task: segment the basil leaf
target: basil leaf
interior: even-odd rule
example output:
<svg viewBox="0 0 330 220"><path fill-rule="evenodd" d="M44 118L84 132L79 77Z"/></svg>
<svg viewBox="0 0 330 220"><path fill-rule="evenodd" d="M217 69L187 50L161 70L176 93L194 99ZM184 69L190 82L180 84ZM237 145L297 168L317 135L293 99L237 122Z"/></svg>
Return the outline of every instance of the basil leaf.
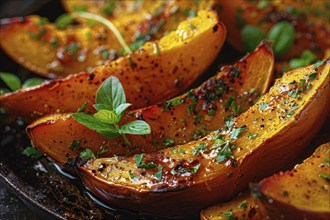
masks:
<svg viewBox="0 0 330 220"><path fill-rule="evenodd" d="M100 87L97 92L96 99L96 103L98 104L102 104L107 105L111 107L112 108L108 110L113 110L117 108L120 104L125 104L126 102L126 98L125 93L121 84L118 78L113 76L111 76L104 81Z"/></svg>
<svg viewBox="0 0 330 220"><path fill-rule="evenodd" d="M115 109L115 113L118 115L119 115L124 112L127 108L131 106L133 104L127 103L123 104L121 104Z"/></svg>
<svg viewBox="0 0 330 220"><path fill-rule="evenodd" d="M145 121L141 120L137 120L135 121L129 122L121 126L119 129L121 133L132 134L149 134L151 133L151 129L149 125Z"/></svg>
<svg viewBox="0 0 330 220"><path fill-rule="evenodd" d="M72 116L77 122L89 128L90 129L95 131L106 137L111 139L116 138L120 135L119 133L113 126L106 123L100 121L95 118L91 115L90 115L83 113L73 113Z"/></svg>
<svg viewBox="0 0 330 220"><path fill-rule="evenodd" d="M28 79L23 83L22 88L26 88L35 86L40 84L44 82L44 79L38 78L30 78Z"/></svg>
<svg viewBox="0 0 330 220"><path fill-rule="evenodd" d="M5 88L0 88L0 95L3 95L7 93L11 93L9 92L11 91Z"/></svg>
<svg viewBox="0 0 330 220"><path fill-rule="evenodd" d="M13 91L15 91L21 88L21 82L19 78L15 75L11 73L4 72L0 72L0 77L3 82Z"/></svg>
<svg viewBox="0 0 330 220"><path fill-rule="evenodd" d="M116 114L115 113L115 112L109 110L105 110L103 109L99 111L93 115L94 117L95 118L100 121L108 124L117 124L118 122L117 123L118 118Z"/></svg>
<svg viewBox="0 0 330 220"><path fill-rule="evenodd" d="M55 20L55 26L59 29L64 29L68 27L66 26L68 26L74 22L74 18L69 14L66 13L61 15Z"/></svg>
<svg viewBox="0 0 330 220"><path fill-rule="evenodd" d="M268 34L268 39L274 40L273 48L274 50L275 55L279 55L283 54L289 50L292 46L295 39L295 31L294 27L291 23L284 21L275 24L270 30Z"/></svg>
<svg viewBox="0 0 330 220"><path fill-rule="evenodd" d="M108 105L102 104L95 104L92 106L96 109L95 110L99 111L104 109L109 110L112 108Z"/></svg>
<svg viewBox="0 0 330 220"><path fill-rule="evenodd" d="M247 52L253 51L263 39L267 38L266 37L265 33L259 28L255 26L246 25L241 31L241 37L243 42L244 50Z"/></svg>

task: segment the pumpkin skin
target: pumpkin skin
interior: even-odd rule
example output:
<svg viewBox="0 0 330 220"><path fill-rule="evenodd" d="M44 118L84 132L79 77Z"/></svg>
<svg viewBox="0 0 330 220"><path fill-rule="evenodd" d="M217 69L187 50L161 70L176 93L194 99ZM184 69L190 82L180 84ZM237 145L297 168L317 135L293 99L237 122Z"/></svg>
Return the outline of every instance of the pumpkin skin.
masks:
<svg viewBox="0 0 330 220"><path fill-rule="evenodd" d="M183 22L178 26L177 30L170 33L158 41L152 42L148 42L140 49L132 54L118 59L106 65L94 68L91 73L83 72L69 76L63 79L49 81L41 85L27 89L18 90L18 91L0 96L0 104L8 114L15 116L19 116L28 121L47 114L53 113L74 112L88 100L87 109L92 110L96 92L101 83L107 78L112 75L117 77L122 82L127 98L127 102L132 103L134 109L157 103L168 99L181 93L199 77L209 66L215 58L222 47L226 34L226 30L223 24L218 21L216 13L212 11L200 11L197 17L191 19ZM17 103L19 103L25 108L17 108ZM154 48L159 47L159 54ZM196 29L190 28L192 24ZM197 48L199 52L196 53Z"/></svg>
<svg viewBox="0 0 330 220"><path fill-rule="evenodd" d="M52 78L62 78L70 74L90 70L97 66L104 65L122 56L123 50L121 45L111 30L104 26L94 22L93 26L89 25L84 19L84 24L70 26L62 30L57 28L55 24L47 22L42 18L38 16L30 16L8 19L3 19L0 31L1 40L0 44L3 50L15 61L29 70L45 77ZM163 2L158 1L154 2L147 1L141 6L141 10L134 10L134 13L126 14L122 12L133 9L131 9L135 2L131 1L126 3L122 6L122 10L117 11L122 14L111 20L123 37L125 42L130 46L133 51L137 50L144 42L158 40L164 36L169 32L175 30L181 22L189 18L189 14L183 14L182 9L189 8L195 12L199 10L208 9L215 5L215 1L209 1L191 5L188 7L187 2L175 2L171 1ZM115 5L120 5L124 3L118 1ZM158 9L157 14L151 13ZM69 1L72 3L80 3L75 1ZM176 7L176 11L170 10Z"/></svg>
<svg viewBox="0 0 330 220"><path fill-rule="evenodd" d="M261 94L265 93L268 89L273 77L274 58L272 50L268 42L262 42L258 48L252 53L246 56L232 66L226 66L215 76L206 81L199 87L169 101L156 105L132 111L125 114L120 124L126 123L129 121L141 119L145 120L151 127L152 134L143 136L139 135L127 135L127 139L132 143L132 146L125 145L125 141L120 137L113 140L108 139L80 124L67 114L46 116L38 119L28 126L26 130L34 146L47 155L59 164L64 165L69 159L77 156L78 151L72 151L68 148L74 140L81 140L83 147L91 149L96 156L101 146L107 146L108 150L102 157L107 157L115 155L128 155L129 153L152 152L162 148L169 147L179 143L183 144L188 142L192 139L197 139L211 131L223 126L227 117L231 115L237 115L247 110L259 98ZM230 96L236 98L236 106L240 106L240 110L234 113L230 106L224 106ZM174 142L169 144L164 141L169 138ZM192 105L195 105L193 109L189 110ZM253 89L256 92L250 93Z"/></svg>
<svg viewBox="0 0 330 220"><path fill-rule="evenodd" d="M203 220L226 220L229 218L225 215L231 210L233 218L234 216L236 220L259 220L263 218L260 216L259 209L256 205L254 199L250 194L249 192L244 192L239 195L233 199L228 202L220 203L207 208L207 209L201 211L200 215L200 219ZM245 201L246 207L240 205Z"/></svg>
<svg viewBox="0 0 330 220"><path fill-rule="evenodd" d="M256 204L260 207L260 213L264 218L277 219L311 219L329 219L330 215L330 199L329 180L321 177L322 174L329 176L330 171L329 167L330 163L325 161L325 158L329 160L330 143L326 143L317 148L313 155L305 160L302 164L297 165L293 170L276 174L262 180L260 183L253 186L253 190L257 196Z"/></svg>
<svg viewBox="0 0 330 220"><path fill-rule="evenodd" d="M149 169L141 168L141 155L123 158L119 157L92 159L80 168L82 179L90 191L98 197L111 205L133 210L168 216L186 216L198 214L200 210L216 202L227 201L246 188L249 183L263 178L279 170L283 165L287 164L301 153L321 127L329 111L330 103L330 64L328 59L323 65L315 69L312 65L285 73L265 95L254 105L235 119L230 127L226 126L219 131L213 132L199 140L184 145L178 146L143 155L142 160L144 164L155 163L155 168ZM259 134L253 138L254 134Z"/></svg>
<svg viewBox="0 0 330 220"><path fill-rule="evenodd" d="M220 17L228 29L228 40L237 50L244 51L244 45L241 36L241 31L244 26L251 25L259 27L267 36L268 32L274 24L280 21L287 21L294 25L296 38L291 48L285 53L277 57L281 59L289 59L295 57L299 57L303 51L308 49L317 54L320 59L324 56L324 51L330 47L330 42L328 39L330 35L329 15L328 2L324 1L290 1L286 0L272 1L263 1L266 5L261 8L261 1L236 0L234 1L219 1L223 9L220 13Z"/></svg>

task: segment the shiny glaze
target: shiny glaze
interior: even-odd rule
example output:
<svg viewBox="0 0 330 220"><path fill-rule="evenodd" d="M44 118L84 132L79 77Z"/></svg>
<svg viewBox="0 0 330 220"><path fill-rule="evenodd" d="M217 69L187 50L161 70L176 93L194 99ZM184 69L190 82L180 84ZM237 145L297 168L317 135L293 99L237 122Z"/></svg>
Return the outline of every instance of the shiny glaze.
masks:
<svg viewBox="0 0 330 220"><path fill-rule="evenodd" d="M247 110L260 96L268 90L273 74L273 65L274 59L272 51L267 42L263 42L254 52L248 55L233 65L223 67L219 73L205 82L199 87L190 91L185 94L164 103L132 111L126 114L123 118L121 123L126 123L132 120L145 120L151 127L152 134L143 136L135 135L127 135L128 140L132 143L132 146L127 146L121 137L113 140L108 139L93 131L77 123L74 119L67 115L57 116L59 115L50 116L36 120L27 128L27 132L34 146L62 165L70 158L74 158L79 151L71 151L68 146L75 140L80 140L82 147L92 149L96 155L101 146L107 146L108 151L100 156L105 157L116 155L127 155L142 152L152 152L162 148L174 146L178 144L183 144L200 138L208 134L209 132L225 125L226 118L231 115L235 116ZM235 108L226 104L230 98L235 98Z"/></svg>
<svg viewBox="0 0 330 220"><path fill-rule="evenodd" d="M226 126L219 130L213 132L201 139L187 144L143 155L143 162L147 164L153 162L157 168L149 169L138 168L134 157L120 158L122 157L103 158L91 160L80 168L83 180L88 188L97 196L110 204L121 207L169 216L185 216L193 214L213 203L227 200L246 187L249 182L260 179L274 172L293 159L298 154L302 152L304 148L321 127L323 119L328 114L330 103L330 66L329 59L326 64L313 71L313 65L286 73L255 105L235 119L231 129ZM224 161L217 162L217 154L220 149L214 145L221 138L235 146ZM302 90L294 95L299 86L300 80L305 80ZM155 176L162 166L162 175L160 180ZM237 128L246 130L237 137ZM195 152L201 144L205 146L202 150ZM254 138L249 138L250 134L259 134ZM315 79L309 77L316 72Z"/></svg>
<svg viewBox="0 0 330 220"><path fill-rule="evenodd" d="M209 66L217 55L221 48L226 35L225 27L217 19L216 13L212 11L199 11L198 16L189 20L180 23L176 31L173 31L158 41L148 42L137 51L130 55L125 56L106 65L94 68L90 73L84 72L69 76L63 79L50 81L36 87L21 90L0 96L0 105L10 114L16 116L20 116L27 121L43 115L51 113L74 112L88 100L88 109L92 110L96 91L102 82L111 75L118 77L124 88L128 102L133 104L133 108L137 108L142 107L162 101L181 93L199 77ZM17 108L16 103L20 103L25 108ZM155 49L155 45L159 48L159 54ZM200 50L196 54L196 48ZM191 24L195 27L193 30Z"/></svg>

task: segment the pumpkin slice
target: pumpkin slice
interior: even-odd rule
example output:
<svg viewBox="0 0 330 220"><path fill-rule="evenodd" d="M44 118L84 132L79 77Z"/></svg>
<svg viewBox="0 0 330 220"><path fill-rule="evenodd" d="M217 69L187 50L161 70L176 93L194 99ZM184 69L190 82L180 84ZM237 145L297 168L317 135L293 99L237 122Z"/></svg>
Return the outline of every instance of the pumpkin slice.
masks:
<svg viewBox="0 0 330 220"><path fill-rule="evenodd" d="M258 220L262 219L259 212L259 208L257 207L253 198L249 192L244 192L228 202L217 204L210 207L206 209L201 211L200 216L200 220L227 220L231 218L237 220Z"/></svg>
<svg viewBox="0 0 330 220"><path fill-rule="evenodd" d="M293 170L282 173L276 174L263 180L258 184L253 187L257 198L257 204L260 208L260 211L264 217L268 216L272 219L311 219L325 220L330 218L330 143L319 146L312 156L308 158L301 164L296 166Z"/></svg>
<svg viewBox="0 0 330 220"><path fill-rule="evenodd" d="M129 103L132 103L134 108L142 107L162 101L181 93L207 69L219 52L223 44L226 34L225 26L217 20L216 12L210 11L200 11L197 17L191 19L183 22L179 25L177 30L170 33L158 41L146 43L142 48L130 55L125 56L106 65L97 67L90 73L84 72L69 76L63 79L50 81L38 86L32 88L19 90L18 91L0 96L0 104L9 115L20 116L25 120L29 120L49 113L74 112L88 100L88 109L92 110L92 105L94 102L96 90L105 79L112 75L117 76L122 83ZM17 108L17 103L24 107Z"/></svg>
<svg viewBox="0 0 330 220"><path fill-rule="evenodd" d="M123 52L122 46L118 42L114 35L109 29L102 25L97 25L93 24L93 28L86 24L81 26L75 26L62 30L58 29L55 25L38 16L2 19L0 32L1 40L1 46L7 54L30 71L35 72L43 76L51 78L61 78L69 74L87 70L105 64L122 56ZM130 46L133 51L138 49L147 41L159 39L169 32L176 29L179 23L189 17L189 13L182 14L183 7L195 12L199 9L207 9L213 5L215 1L210 1L199 4L194 4L187 8L187 2L159 2L161 1L151 2L147 1L145 10L137 10L128 16L121 16L112 20L113 23L122 34L125 41ZM129 3L125 3L123 7L131 7L133 2ZM123 4L119 1L116 5ZM124 10L118 10L119 13Z"/></svg>
<svg viewBox="0 0 330 220"><path fill-rule="evenodd" d="M223 67L219 73L205 82L198 88L190 91L183 95L161 104L137 110L130 112L123 117L122 124L129 122L127 121L142 119L146 121L151 127L152 134L144 136L131 135L127 135L128 140L132 143L133 147L125 145L125 141L121 137L114 140L110 140L78 123L69 115L53 115L38 119L27 127L27 132L34 146L62 165L67 161L69 157L74 158L79 152L71 151L68 147L75 141L80 141L82 147L91 149L96 154L102 148L107 147L108 150L102 157L117 155L126 155L130 153L147 152L155 151L160 148L172 146L176 144L182 144L205 135L211 131L223 126L227 117L231 115L237 115L245 111L257 100L259 96L267 91L272 80L274 59L272 51L268 43L264 41L255 51L242 59L232 66ZM232 104L227 103L232 100Z"/></svg>
<svg viewBox="0 0 330 220"><path fill-rule="evenodd" d="M255 105L232 121L227 122L225 127L212 133L197 141L147 154L139 154L128 158L117 157L93 159L80 168L82 178L87 187L98 197L111 205L160 215L173 216L183 216L198 214L200 210L216 202L227 201L245 188L248 183L262 178L273 173L297 156L305 147L321 127L329 111L330 101L330 59L320 66L320 62L316 64L317 69L312 65L287 72Z"/></svg>
<svg viewBox="0 0 330 220"><path fill-rule="evenodd" d="M270 29L278 22L283 21L287 21L293 25L295 30L295 36L293 45L289 49L279 56L283 59L287 59L300 56L304 50L308 49L317 54L319 58L322 58L324 54L324 50L330 47L330 42L328 39L330 35L329 14L329 7L327 1L312 1L308 2L302 1L285 0L273 1L260 1L237 0L233 1L219 1L223 9L220 14L220 17L228 28L228 40L238 50L243 51L246 44L251 44L251 42L244 42L242 36L242 30L247 26L253 26L257 27L267 36ZM256 38L262 36L254 30L250 35L252 35ZM284 34L284 32L278 34Z"/></svg>

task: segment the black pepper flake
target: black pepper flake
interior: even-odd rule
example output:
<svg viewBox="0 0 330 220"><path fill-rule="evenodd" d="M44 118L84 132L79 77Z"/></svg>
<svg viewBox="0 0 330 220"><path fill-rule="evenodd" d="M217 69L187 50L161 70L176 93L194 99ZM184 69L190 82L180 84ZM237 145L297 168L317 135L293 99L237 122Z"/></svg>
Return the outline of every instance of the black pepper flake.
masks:
<svg viewBox="0 0 330 220"><path fill-rule="evenodd" d="M218 24L217 24L213 26L213 33L217 31L219 27Z"/></svg>
<svg viewBox="0 0 330 220"><path fill-rule="evenodd" d="M95 76L95 74L93 73L89 75L88 80L89 81L93 80Z"/></svg>

